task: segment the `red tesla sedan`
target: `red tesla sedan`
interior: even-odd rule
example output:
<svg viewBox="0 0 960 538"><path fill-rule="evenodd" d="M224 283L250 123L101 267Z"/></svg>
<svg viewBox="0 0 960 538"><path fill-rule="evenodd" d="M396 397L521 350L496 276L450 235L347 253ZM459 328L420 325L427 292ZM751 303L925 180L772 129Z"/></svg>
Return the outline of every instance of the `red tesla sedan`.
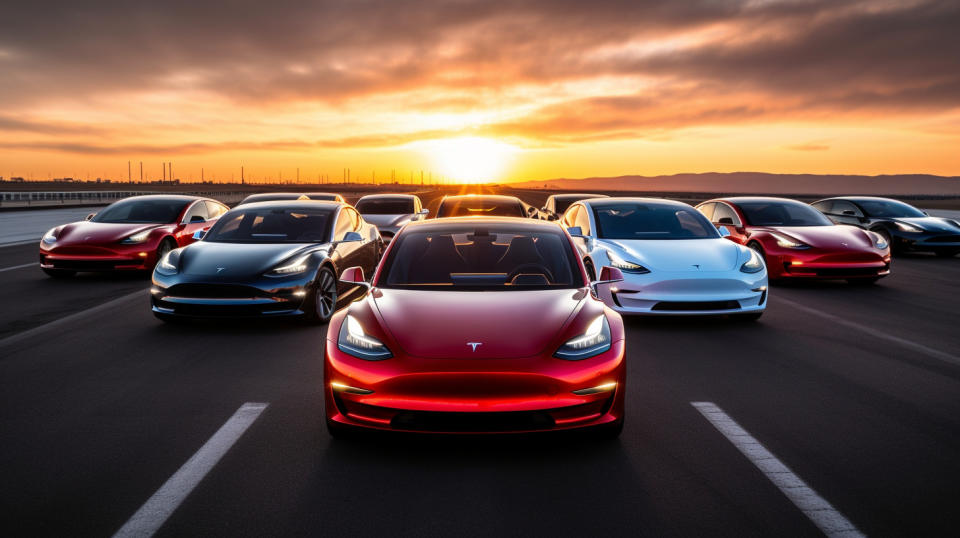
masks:
<svg viewBox="0 0 960 538"><path fill-rule="evenodd" d="M625 386L624 331L621 317L595 297L590 286L609 285L623 277L617 269L606 267L601 270L601 282L590 282L568 234L553 223L516 218L472 217L460 219L443 219L407 224L391 243L370 285L358 267L345 270L342 280L371 287L367 296L334 315L329 324L325 349L324 388L327 426L334 437L357 429L449 433L526 432L591 428L602 435L617 436L623 427Z"/></svg>
<svg viewBox="0 0 960 538"><path fill-rule="evenodd" d="M40 242L39 258L42 271L53 277L70 277L81 271L152 270L158 260L171 250L194 242L194 232L207 228L228 209L224 204L211 199L178 195L146 195L127 198L114 203L81 221L55 227L44 234Z"/></svg>
<svg viewBox="0 0 960 538"><path fill-rule="evenodd" d="M731 239L754 249L765 257L769 279L845 279L853 283L873 283L890 273L890 249L886 240L876 233L849 226L836 225L809 205L790 199L767 197L734 197L707 201L696 207Z"/></svg>

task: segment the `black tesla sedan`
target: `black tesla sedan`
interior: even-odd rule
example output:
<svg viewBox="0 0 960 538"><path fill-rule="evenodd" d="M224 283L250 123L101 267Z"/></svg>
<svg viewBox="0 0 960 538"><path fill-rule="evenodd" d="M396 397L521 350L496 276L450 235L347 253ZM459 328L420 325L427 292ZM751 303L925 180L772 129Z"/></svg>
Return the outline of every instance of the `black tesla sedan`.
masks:
<svg viewBox="0 0 960 538"><path fill-rule="evenodd" d="M931 252L943 257L951 257L960 252L960 222L953 219L930 216L924 212L906 203L893 199L861 196L863 197L838 197L821 200L810 204L836 223L851 225L870 230L884 236L894 252L918 251Z"/></svg>
<svg viewBox="0 0 960 538"><path fill-rule="evenodd" d="M366 222L352 206L341 202L293 201L276 201L247 204L229 211L205 234L198 232L200 240L186 247L170 251L155 267L151 292L152 309L156 317L165 321L187 318L300 316L317 323L327 322L341 301L353 298L360 288L339 281L340 272L347 267L360 266L371 276L383 251L383 243L376 227Z"/></svg>

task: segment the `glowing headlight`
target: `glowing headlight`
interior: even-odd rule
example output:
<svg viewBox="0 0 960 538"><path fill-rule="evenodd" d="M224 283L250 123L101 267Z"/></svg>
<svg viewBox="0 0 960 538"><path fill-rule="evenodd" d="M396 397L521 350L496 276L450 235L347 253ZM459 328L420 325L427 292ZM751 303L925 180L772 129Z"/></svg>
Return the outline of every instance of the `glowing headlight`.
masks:
<svg viewBox="0 0 960 538"><path fill-rule="evenodd" d="M48 244L54 244L57 240L57 234L58 228L55 227L51 229L44 234L42 238L42 242Z"/></svg>
<svg viewBox="0 0 960 538"><path fill-rule="evenodd" d="M873 240L873 242L876 248L882 250L887 248L888 244L885 238L881 234L870 232L869 234Z"/></svg>
<svg viewBox="0 0 960 538"><path fill-rule="evenodd" d="M266 273L266 276L275 277L287 276L302 273L307 270L310 254L307 254L293 261L277 267Z"/></svg>
<svg viewBox="0 0 960 538"><path fill-rule="evenodd" d="M809 248L809 246L794 240L784 235L773 232L769 232L771 236L775 238L778 245L779 246L784 248L801 249Z"/></svg>
<svg viewBox="0 0 960 538"><path fill-rule="evenodd" d="M392 354L383 343L365 333L359 321L351 315L347 315L342 323L338 337L338 349L350 355L367 360L382 360L391 358Z"/></svg>
<svg viewBox="0 0 960 538"><path fill-rule="evenodd" d="M750 257L740 268L740 271L746 273L756 273L764 269L764 263L760 255L754 249L748 249Z"/></svg>
<svg viewBox="0 0 960 538"><path fill-rule="evenodd" d="M178 250L171 250L158 262L155 268L156 272L163 275L173 275L178 273L178 269L177 265L179 261L180 251Z"/></svg>
<svg viewBox="0 0 960 538"><path fill-rule="evenodd" d="M600 315L592 321L583 334L569 340L555 352L555 357L567 360L580 360L595 356L610 349L611 345L611 337L609 325L604 315Z"/></svg>
<svg viewBox="0 0 960 538"><path fill-rule="evenodd" d="M641 274L649 273L649 270L641 265L627 261L617 255L613 252L608 250L607 253L611 266L621 269L622 271Z"/></svg>
<svg viewBox="0 0 960 538"><path fill-rule="evenodd" d="M910 233L920 233L924 231L921 228L904 222L894 221L894 224L902 231Z"/></svg>
<svg viewBox="0 0 960 538"><path fill-rule="evenodd" d="M148 229L130 236L121 241L122 243L127 244L136 244L145 242L147 240L152 229Z"/></svg>

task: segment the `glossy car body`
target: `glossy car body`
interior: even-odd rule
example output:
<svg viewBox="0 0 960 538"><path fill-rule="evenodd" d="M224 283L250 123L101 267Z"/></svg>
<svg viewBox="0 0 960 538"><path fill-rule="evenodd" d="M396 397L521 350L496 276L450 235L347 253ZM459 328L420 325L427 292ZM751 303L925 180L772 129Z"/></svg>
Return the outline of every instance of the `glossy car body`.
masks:
<svg viewBox="0 0 960 538"><path fill-rule="evenodd" d="M304 316L318 322L325 322L333 312L337 304L357 291L357 286L338 282L337 278L344 267L359 266L372 270L378 262L383 246L375 226L366 223L352 207L341 202L281 201L243 205L228 211L203 239L185 248L173 251L154 270L151 303L154 314L165 321L182 318L256 317ZM247 238L261 236L254 242Z"/></svg>
<svg viewBox="0 0 960 538"><path fill-rule="evenodd" d="M960 223L955 219L933 217L918 209L901 201L886 198L859 196L826 198L810 204L825 215L834 223L854 226L872 231L885 237L890 244L893 252L932 252L940 256L949 257L960 253Z"/></svg>
<svg viewBox="0 0 960 538"><path fill-rule="evenodd" d="M168 195L147 195L128 198L114 203L91 215L85 220L56 227L47 232L40 241L39 256L41 268L52 276L68 276L83 271L137 271L152 270L159 258L167 251L190 244L196 231L210 227L228 208L224 204L212 199L192 196ZM112 218L111 215L123 215L123 218Z"/></svg>
<svg viewBox="0 0 960 538"><path fill-rule="evenodd" d="M623 423L626 372L622 319L592 295L583 267L563 229L541 221L485 217L456 219L437 219L406 225L390 245L367 296L334 315L328 328L323 376L327 423L334 436L352 428L433 433L495 433L598 428L606 434L617 435ZM517 274L506 284L509 274L475 270L504 263L511 269L538 271L527 264L546 247L562 260L554 264L556 285L533 285L527 290L515 282L547 284L544 273ZM606 345L584 352L581 360L558 359L562 347L600 324L607 328ZM408 270L424 274L445 267L427 281L449 281L443 285L396 285L410 253L424 262ZM360 358L348 339L358 330L384 347L379 359ZM483 281L486 277L501 282L491 288L459 286L460 279ZM464 273L449 272L451 262L467 269ZM417 241L428 244L421 257ZM557 267L567 267L561 277Z"/></svg>
<svg viewBox="0 0 960 538"><path fill-rule="evenodd" d="M399 230L407 223L425 219L430 211L422 207L422 202L418 196L406 194L376 194L364 196L357 201L356 208L366 221L377 226L385 242L389 243Z"/></svg>
<svg viewBox="0 0 960 538"><path fill-rule="evenodd" d="M306 200L310 199L308 196L302 193L276 192L269 193L263 193L253 194L246 197L240 202L235 207L252 203L272 201L283 201Z"/></svg>
<svg viewBox="0 0 960 538"><path fill-rule="evenodd" d="M570 206L577 201L594 198L603 198L608 196L600 194L574 193L567 193L563 194L555 194L549 196L540 211L540 218L546 220L559 220Z"/></svg>
<svg viewBox="0 0 960 538"><path fill-rule="evenodd" d="M806 204L791 199L766 197L733 197L706 201L696 207L717 226L725 228L730 234L728 239L763 253L771 279L846 279L851 281L872 282L890 273L890 246L877 234L851 227L836 225Z"/></svg>
<svg viewBox="0 0 960 538"><path fill-rule="evenodd" d="M513 196L495 195L483 195L469 194L467 195L445 196L440 202L436 217L438 218L472 216L494 216L526 218L531 217L536 218L539 214L538 210Z"/></svg>
<svg viewBox="0 0 960 538"><path fill-rule="evenodd" d="M326 201L347 202L342 195L336 193L322 192L309 192L304 194L309 200Z"/></svg>
<svg viewBox="0 0 960 538"><path fill-rule="evenodd" d="M767 306L767 273L760 259L748 249L725 240L714 226L687 204L667 200L644 198L596 198L579 201L570 206L560 222L571 232L589 273L602 266L616 267L623 272L624 282L600 290L599 297L612 309L622 314L683 316L728 314L742 316L738 319L758 319Z"/></svg>

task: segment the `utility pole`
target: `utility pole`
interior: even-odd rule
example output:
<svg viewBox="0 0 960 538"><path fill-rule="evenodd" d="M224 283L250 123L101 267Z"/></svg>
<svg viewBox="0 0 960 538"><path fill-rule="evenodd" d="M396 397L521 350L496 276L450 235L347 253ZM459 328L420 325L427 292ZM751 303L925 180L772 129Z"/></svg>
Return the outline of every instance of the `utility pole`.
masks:
<svg viewBox="0 0 960 538"><path fill-rule="evenodd" d="M242 185L245 184L244 169L243 165L242 167L241 165L241 183Z"/></svg>
<svg viewBox="0 0 960 538"><path fill-rule="evenodd" d="M201 181L202 183L205 182L204 168L202 166L201 171Z"/></svg>
<svg viewBox="0 0 960 538"><path fill-rule="evenodd" d="M167 178L167 163L165 162L162 163L163 167L163 182L166 182Z"/></svg>
<svg viewBox="0 0 960 538"><path fill-rule="evenodd" d="M372 173L372 182L375 187L376 185L375 169Z"/></svg>
<svg viewBox="0 0 960 538"><path fill-rule="evenodd" d="M128 161L128 183L132 183L131 168L131 161Z"/></svg>
<svg viewBox="0 0 960 538"><path fill-rule="evenodd" d="M299 185L300 181L300 171L299 166L296 170L296 181Z"/></svg>
<svg viewBox="0 0 960 538"><path fill-rule="evenodd" d="M140 174L140 181L142 184L143 180L143 165L142 161L139 162Z"/></svg>
<svg viewBox="0 0 960 538"><path fill-rule="evenodd" d="M420 172L420 183L421 187L423 186L424 182L424 173L422 169Z"/></svg>

